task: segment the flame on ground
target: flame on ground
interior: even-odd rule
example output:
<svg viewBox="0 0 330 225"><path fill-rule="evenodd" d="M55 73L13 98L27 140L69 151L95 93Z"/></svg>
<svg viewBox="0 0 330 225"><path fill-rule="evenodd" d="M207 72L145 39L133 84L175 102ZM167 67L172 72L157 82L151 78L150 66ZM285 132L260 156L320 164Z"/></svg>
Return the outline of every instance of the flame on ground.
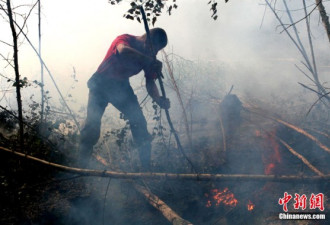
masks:
<svg viewBox="0 0 330 225"><path fill-rule="evenodd" d="M233 193L227 188L226 188L222 190L220 189L212 189L210 192L210 194L205 194L206 197L210 199L207 200L206 207L210 207L212 206L212 202L215 206L219 206L221 204L227 206L234 207L237 205L238 201L235 197Z"/></svg>
<svg viewBox="0 0 330 225"><path fill-rule="evenodd" d="M255 206L249 199L247 206L248 211L252 211L255 207Z"/></svg>
<svg viewBox="0 0 330 225"><path fill-rule="evenodd" d="M263 161L265 165L264 171L265 175L276 174L277 165L281 163L280 146L275 137L276 133L276 129L275 127L272 131L265 133L267 132L262 133L260 130L256 130L255 133L256 137L262 138L264 140L264 144L265 150L263 154Z"/></svg>

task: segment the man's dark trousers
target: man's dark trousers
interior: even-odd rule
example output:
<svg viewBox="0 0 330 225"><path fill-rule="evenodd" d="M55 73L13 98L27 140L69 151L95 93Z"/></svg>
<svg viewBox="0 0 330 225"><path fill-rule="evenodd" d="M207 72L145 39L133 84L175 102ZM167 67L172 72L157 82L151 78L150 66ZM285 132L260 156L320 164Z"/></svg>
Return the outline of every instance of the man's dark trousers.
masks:
<svg viewBox="0 0 330 225"><path fill-rule="evenodd" d="M89 95L87 111L87 117L85 123L85 125L81 131L79 153L79 162L82 167L87 167L92 153L93 147L97 142L100 136L101 119L107 105L110 103L120 111L129 121L133 139L138 148L142 167L143 170L149 170L150 165L151 147L151 137L147 129L147 123L140 107L136 96L133 91L128 79L124 80L116 80L103 77L99 74L95 73L88 82L89 91Z"/></svg>

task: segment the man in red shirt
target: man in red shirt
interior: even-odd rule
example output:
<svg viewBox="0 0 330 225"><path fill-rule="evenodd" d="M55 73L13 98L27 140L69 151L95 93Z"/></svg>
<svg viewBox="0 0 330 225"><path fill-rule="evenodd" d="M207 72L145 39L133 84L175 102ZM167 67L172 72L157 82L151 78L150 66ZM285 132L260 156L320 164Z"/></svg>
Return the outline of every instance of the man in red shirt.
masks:
<svg viewBox="0 0 330 225"><path fill-rule="evenodd" d="M124 34L117 37L112 43L104 59L96 71L88 82L89 91L89 95L86 120L85 125L81 132L79 152L79 162L82 167L87 167L92 153L93 147L97 142L100 136L101 118L108 103L110 103L120 111L129 121L133 139L138 148L142 169L146 171L150 170L151 142L151 137L147 129L147 124L137 99L129 82L129 78L137 74L143 70L145 75L147 92L152 98L161 108L168 109L170 105L169 99L160 96L155 81L162 68L162 64L159 60L154 60L147 39L147 35L137 36ZM160 28L155 28L150 30L150 36L155 55L156 53L167 45L167 36L165 31Z"/></svg>

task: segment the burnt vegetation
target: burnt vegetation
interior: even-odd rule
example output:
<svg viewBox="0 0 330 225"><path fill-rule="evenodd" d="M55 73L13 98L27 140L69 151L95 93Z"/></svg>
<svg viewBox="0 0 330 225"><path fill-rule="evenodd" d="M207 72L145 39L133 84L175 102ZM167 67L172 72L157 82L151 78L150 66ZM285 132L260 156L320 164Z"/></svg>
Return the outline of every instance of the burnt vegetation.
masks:
<svg viewBox="0 0 330 225"><path fill-rule="evenodd" d="M187 156L180 152L162 110L148 98L144 99L143 93L138 95L149 125L152 136L152 172L179 174L193 174L192 164L198 174L253 175L248 179L239 178L224 180L200 180L197 175L195 180L145 179L142 173L139 179L118 179L99 176L85 177L83 172L75 174L59 170L55 167L48 165L1 150L0 165L0 224L9 224L149 224L280 224L276 214L284 210L278 203L284 192L305 194L309 196L313 193L323 193L325 212L329 211L330 138L329 103L329 88L320 81L312 62L308 67L313 85L303 87L309 93L291 100L279 95L266 100L236 92L235 87L223 84L226 77L220 67L207 62L194 62L164 52L164 79L172 105L173 120ZM51 94L45 89L42 98L42 104L31 94L22 109L14 110L6 106L0 106L0 147L58 164L75 168L78 152L79 126L86 112L83 107L77 112L70 111L67 102L74 98L69 92L62 97L59 105L50 104ZM99 171L136 172L140 166L138 154L131 137L128 121L120 114L120 120L113 121L113 117L106 115L101 139L94 148L92 168ZM150 23L154 24L165 9L167 13L178 7L176 1L155 1L144 1L146 13ZM16 80L7 79L8 83L18 89L38 89L45 84L24 78ZM136 0L131 2L126 18L141 21L139 6L143 1ZM217 19L217 1L210 1L213 20ZM277 182L276 177L295 175L295 179ZM258 175L274 176L274 182L258 179ZM308 182L306 177L320 177L316 182ZM305 54L306 65L314 60ZM70 77L74 86L77 81L75 74ZM292 204L288 208L295 212L306 212L301 210L294 210ZM320 209L308 210L308 212L319 213ZM108 1L115 5L122 1ZM318 221L319 225L329 221ZM291 224L308 224L297 222ZM5 13L9 11L2 7Z"/></svg>

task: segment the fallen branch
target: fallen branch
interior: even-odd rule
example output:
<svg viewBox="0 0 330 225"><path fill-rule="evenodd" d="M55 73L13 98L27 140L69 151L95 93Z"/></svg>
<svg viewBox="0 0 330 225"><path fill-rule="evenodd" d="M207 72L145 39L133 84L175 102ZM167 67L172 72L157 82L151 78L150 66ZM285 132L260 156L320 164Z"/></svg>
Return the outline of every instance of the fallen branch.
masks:
<svg viewBox="0 0 330 225"><path fill-rule="evenodd" d="M330 135L324 132L310 128L308 129L319 134L325 137L330 139Z"/></svg>
<svg viewBox="0 0 330 225"><path fill-rule="evenodd" d="M192 223L183 219L174 211L163 201L155 195L149 191L144 187L140 185L136 184L134 184L135 189L139 192L144 195L147 200L150 204L161 212L165 218L169 221L174 225L193 225Z"/></svg>
<svg viewBox="0 0 330 225"><path fill-rule="evenodd" d="M161 179L166 180L184 180L207 181L245 181L268 182L303 182L301 183L310 182L330 182L330 174L322 176L308 176L286 175L281 176L273 175L263 175L233 174L184 174L162 173L131 173L110 171L104 170L97 170L85 169L70 167L54 163L44 160L23 153L17 152L0 146L0 150L14 154L21 157L41 163L55 168L63 171L78 174L85 176L110 177L116 179L140 179L142 178L146 180L157 180Z"/></svg>
<svg viewBox="0 0 330 225"><path fill-rule="evenodd" d="M267 116L262 113L251 110L251 108L244 108L246 109L250 112L254 113L266 118L273 120L294 130L297 132L302 134L316 143L320 148L329 153L330 153L330 148L329 148L323 144L314 136L310 134L301 128L298 127L294 125L277 118L270 116L267 115Z"/></svg>
<svg viewBox="0 0 330 225"><path fill-rule="evenodd" d="M315 167L303 156L294 150L293 148L280 138L276 137L279 141L282 144L295 156L298 158L308 167L315 173L320 176L324 176L324 174Z"/></svg>
<svg viewBox="0 0 330 225"><path fill-rule="evenodd" d="M316 137L310 134L301 128L300 128L282 120L272 117L272 119L279 123L280 123L302 134L307 137L313 141L321 148L329 153L330 153L330 149L319 141Z"/></svg>
<svg viewBox="0 0 330 225"><path fill-rule="evenodd" d="M290 151L290 153L291 153L299 159L308 167L315 173L320 176L325 176L323 175L325 174L320 171L314 166L303 156L297 152L288 144L283 140L274 134L269 132L262 128L260 129L262 129L270 136L274 137L276 139Z"/></svg>
<svg viewBox="0 0 330 225"><path fill-rule="evenodd" d="M194 225L188 221L187 221L182 218L174 211L163 201L157 196L152 193L148 189L141 185L134 183L133 184L135 189L144 196L149 203L150 204L162 213L165 218L174 225ZM109 166L105 159L98 155L95 155L95 157L99 162L105 166Z"/></svg>

